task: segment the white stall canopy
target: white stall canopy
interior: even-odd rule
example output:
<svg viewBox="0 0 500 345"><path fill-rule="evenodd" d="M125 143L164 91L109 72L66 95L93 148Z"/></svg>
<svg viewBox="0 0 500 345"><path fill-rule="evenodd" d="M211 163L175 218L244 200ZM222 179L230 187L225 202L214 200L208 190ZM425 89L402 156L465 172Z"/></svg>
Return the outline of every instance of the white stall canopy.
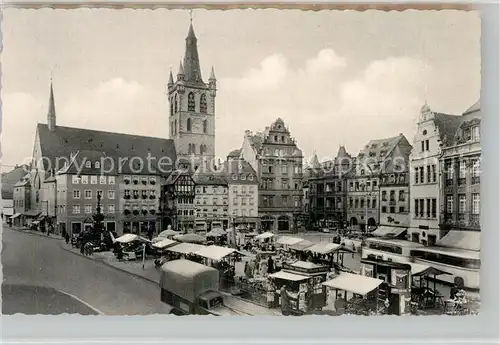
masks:
<svg viewBox="0 0 500 345"><path fill-rule="evenodd" d="M262 240L269 238L272 238L274 235L274 233L270 232L265 232L261 234L260 234L255 237L255 239Z"/></svg>
<svg viewBox="0 0 500 345"><path fill-rule="evenodd" d="M288 245L290 246L300 242L304 240L303 239L295 237L286 236L282 236L277 239L276 243L283 245Z"/></svg>
<svg viewBox="0 0 500 345"><path fill-rule="evenodd" d="M217 261L219 261L228 256L236 252L236 250L231 248L224 247L213 245L205 247L203 247L193 253L195 254L205 258L211 259Z"/></svg>
<svg viewBox="0 0 500 345"><path fill-rule="evenodd" d="M166 238L153 244L153 247L160 249L163 249L174 245L178 243L178 242Z"/></svg>
<svg viewBox="0 0 500 345"><path fill-rule="evenodd" d="M288 281L301 281L309 279L310 277L292 273L290 273L283 271L279 271L268 276L272 278L287 280Z"/></svg>
<svg viewBox="0 0 500 345"><path fill-rule="evenodd" d="M345 291L361 295L365 295L377 288L381 284L385 281L378 279L361 275L348 273L343 272L338 276L334 278L323 283L323 285L328 287Z"/></svg>
<svg viewBox="0 0 500 345"><path fill-rule="evenodd" d="M192 254L205 247L206 246L190 243L180 243L178 244L173 246L166 249L168 251L174 252L182 254Z"/></svg>
<svg viewBox="0 0 500 345"><path fill-rule="evenodd" d="M125 234L120 237L119 237L114 241L121 243L129 243L134 241L138 241L149 242L146 238L133 234Z"/></svg>

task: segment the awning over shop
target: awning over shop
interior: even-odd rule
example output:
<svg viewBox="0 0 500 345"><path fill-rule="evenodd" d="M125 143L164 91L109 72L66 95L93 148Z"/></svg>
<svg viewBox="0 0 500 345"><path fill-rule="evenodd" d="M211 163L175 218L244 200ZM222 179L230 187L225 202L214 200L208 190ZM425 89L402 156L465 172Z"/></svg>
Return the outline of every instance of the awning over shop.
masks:
<svg viewBox="0 0 500 345"><path fill-rule="evenodd" d="M411 272L412 276L436 276L445 274L449 275L451 273L445 272L443 271L430 266L414 263L409 263L411 266Z"/></svg>
<svg viewBox="0 0 500 345"><path fill-rule="evenodd" d="M255 237L255 238L260 240L263 239L272 238L274 235L274 233L270 232L265 232L261 234Z"/></svg>
<svg viewBox="0 0 500 345"><path fill-rule="evenodd" d="M9 218L13 219L18 218L20 215L21 217L21 213L17 213L15 214Z"/></svg>
<svg viewBox="0 0 500 345"><path fill-rule="evenodd" d="M343 272L338 276L334 278L323 283L323 285L328 287L345 291L361 295L365 295L377 288L384 281L379 279L378 279L361 275L348 273Z"/></svg>
<svg viewBox="0 0 500 345"><path fill-rule="evenodd" d="M290 248L291 250L304 251L314 245L315 244L307 240L303 240L290 246Z"/></svg>
<svg viewBox="0 0 500 345"><path fill-rule="evenodd" d="M309 251L319 254L324 255L332 253L340 249L341 245L333 243L326 242L322 243L316 244L306 249Z"/></svg>
<svg viewBox="0 0 500 345"><path fill-rule="evenodd" d="M199 251L194 252L194 254L210 259L217 261L219 261L228 256L236 252L236 250L231 248L223 247L214 245L210 245L212 246L203 247L198 250Z"/></svg>
<svg viewBox="0 0 500 345"><path fill-rule="evenodd" d="M277 279L281 279L289 281L301 281L309 279L311 277L295 274L282 271L280 271L269 275L269 277Z"/></svg>
<svg viewBox="0 0 500 345"><path fill-rule="evenodd" d="M449 231L444 237L437 241L435 245L438 246L457 248L468 250L480 251L480 231L470 231L454 230Z"/></svg>
<svg viewBox="0 0 500 345"><path fill-rule="evenodd" d="M174 252L182 254L192 254L196 252L205 247L205 246L192 243L180 243L178 244L173 246L166 249L168 251Z"/></svg>
<svg viewBox="0 0 500 345"><path fill-rule="evenodd" d="M293 245L302 241L303 241L303 239L295 237L286 236L282 236L278 238L276 242L277 244L286 245Z"/></svg>
<svg viewBox="0 0 500 345"><path fill-rule="evenodd" d="M163 249L174 245L178 243L178 242L165 238L153 244L153 247L160 249Z"/></svg>
<svg viewBox="0 0 500 345"><path fill-rule="evenodd" d="M370 233L374 236L381 237L397 237L407 230L407 228L398 227L384 226L380 226L374 231Z"/></svg>
<svg viewBox="0 0 500 345"><path fill-rule="evenodd" d="M30 211L26 211L21 214L28 217L36 217L41 214L41 212L34 210L28 210Z"/></svg>

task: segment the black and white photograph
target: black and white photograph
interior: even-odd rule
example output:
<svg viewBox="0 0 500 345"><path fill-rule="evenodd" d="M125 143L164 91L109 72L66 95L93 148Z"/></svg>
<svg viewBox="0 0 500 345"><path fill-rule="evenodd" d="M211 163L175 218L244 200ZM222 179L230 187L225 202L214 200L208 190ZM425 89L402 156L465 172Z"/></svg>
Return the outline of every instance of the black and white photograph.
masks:
<svg viewBox="0 0 500 345"><path fill-rule="evenodd" d="M58 9L26 9L6 8L2 10L1 138L2 314L149 315L153 314L235 316L449 315L456 316L480 314L481 156L481 19L477 11L445 10L368 11L251 9L217 10L198 8L145 10L92 8Z"/></svg>

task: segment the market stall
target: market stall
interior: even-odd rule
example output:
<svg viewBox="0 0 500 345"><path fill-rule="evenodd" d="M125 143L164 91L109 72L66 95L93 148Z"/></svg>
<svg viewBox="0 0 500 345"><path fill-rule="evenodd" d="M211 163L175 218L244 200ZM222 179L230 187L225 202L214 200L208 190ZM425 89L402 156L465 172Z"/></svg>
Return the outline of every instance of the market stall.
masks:
<svg viewBox="0 0 500 345"><path fill-rule="evenodd" d="M387 301L387 313L390 314L400 315L410 313L411 291L411 268L410 264L406 264L389 261L370 259L361 259L361 274L365 276L376 278L384 280L384 283L379 290L380 294L380 298Z"/></svg>
<svg viewBox="0 0 500 345"><path fill-rule="evenodd" d="M326 290L322 283L326 281L327 275L330 269L326 266L316 264L311 262L301 261L297 261L290 264L284 262L282 271L290 273L303 275L312 278L308 280L308 293L307 297L310 301L309 305L311 309L319 310L326 305Z"/></svg>
<svg viewBox="0 0 500 345"><path fill-rule="evenodd" d="M288 315L292 314L297 315L303 315L309 311L309 304L308 293L310 289L308 282L311 278L311 277L299 274L285 272L283 270L270 275L267 287L267 296L268 306L272 308L281 307L283 315Z"/></svg>
<svg viewBox="0 0 500 345"><path fill-rule="evenodd" d="M234 283L235 271L235 260L230 260L236 256L241 254L234 249L215 245L210 246L206 246L201 248L197 251L193 253L198 256L203 258L207 266L211 266L219 270L219 274L221 281L222 287L227 287Z"/></svg>
<svg viewBox="0 0 500 345"><path fill-rule="evenodd" d="M167 238L165 238L160 241L153 243L153 245L152 246L161 253L162 252L169 247L170 247L179 243L177 242Z"/></svg>
<svg viewBox="0 0 500 345"><path fill-rule="evenodd" d="M336 313L341 314L346 313L350 314L367 315L378 313L379 306L378 291L380 285L384 282L383 280L361 275L342 272L334 278L323 283L323 285L334 291Z"/></svg>
<svg viewBox="0 0 500 345"><path fill-rule="evenodd" d="M255 237L256 240L263 241L268 241L274 237L274 233L270 232L265 232L256 236Z"/></svg>
<svg viewBox="0 0 500 345"><path fill-rule="evenodd" d="M313 253L313 262L320 263L327 266L331 267L335 266L333 264L335 261L338 265L343 266L344 260L344 253L354 253L353 250L339 244L327 242L322 242L324 243L315 244L312 246L307 248L307 252Z"/></svg>
<svg viewBox="0 0 500 345"><path fill-rule="evenodd" d="M119 248L116 252L118 259L135 260L142 257L144 252L143 246L150 241L144 237L133 234L125 234L115 239L114 242L119 244Z"/></svg>
<svg viewBox="0 0 500 345"><path fill-rule="evenodd" d="M411 299L413 303L416 303L418 309L434 308L443 306L444 308L443 296L436 288L436 277L444 274L448 275L451 274L430 266L414 263L410 263L412 280L411 285ZM433 288L429 288L429 278L432 278L433 282Z"/></svg>

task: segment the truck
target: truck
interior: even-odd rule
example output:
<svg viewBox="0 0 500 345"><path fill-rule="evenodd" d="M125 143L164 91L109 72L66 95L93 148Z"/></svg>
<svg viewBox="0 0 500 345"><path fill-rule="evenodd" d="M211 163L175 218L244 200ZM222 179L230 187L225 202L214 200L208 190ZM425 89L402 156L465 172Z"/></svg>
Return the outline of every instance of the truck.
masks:
<svg viewBox="0 0 500 345"><path fill-rule="evenodd" d="M219 271L214 268L188 260L181 259L167 262L161 266L160 288L161 292L161 302L167 306L170 314L179 315L203 315L230 316L245 315L224 304L224 297L219 291Z"/></svg>

